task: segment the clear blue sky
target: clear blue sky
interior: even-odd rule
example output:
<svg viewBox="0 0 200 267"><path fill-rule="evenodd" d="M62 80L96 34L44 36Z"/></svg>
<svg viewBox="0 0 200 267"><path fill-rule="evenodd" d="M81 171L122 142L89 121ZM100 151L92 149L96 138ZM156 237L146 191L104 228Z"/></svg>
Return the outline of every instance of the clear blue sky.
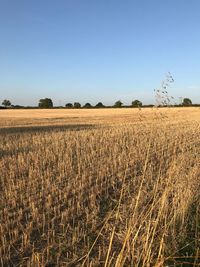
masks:
<svg viewBox="0 0 200 267"><path fill-rule="evenodd" d="M166 72L170 71L173 75L175 82L169 90L170 95L177 96L190 97L194 103L200 102L200 0L195 0L0 0L0 101L7 97L15 104L37 105L40 98L47 97L52 98L55 105L78 101L82 103L89 102L93 104L100 101L106 104L112 104L119 99L126 104L137 98L146 103L154 103L153 89L158 87Z"/></svg>

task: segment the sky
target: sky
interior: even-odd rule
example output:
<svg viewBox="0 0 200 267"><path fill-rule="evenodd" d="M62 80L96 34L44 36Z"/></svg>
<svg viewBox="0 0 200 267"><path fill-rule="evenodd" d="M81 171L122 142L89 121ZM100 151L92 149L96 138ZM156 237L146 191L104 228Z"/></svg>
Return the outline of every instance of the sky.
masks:
<svg viewBox="0 0 200 267"><path fill-rule="evenodd" d="M52 99L55 105L64 105L69 102L75 102L95 104L100 101L107 105L112 105L115 101L120 100L125 104L129 104L135 99L139 99L145 104L154 103L154 89L158 89L167 72L171 71L174 81L168 91L179 103L179 97L188 97L195 103L200 103L200 0L195 0L0 0L0 100L9 99L14 105L38 105L39 99L47 97Z"/></svg>

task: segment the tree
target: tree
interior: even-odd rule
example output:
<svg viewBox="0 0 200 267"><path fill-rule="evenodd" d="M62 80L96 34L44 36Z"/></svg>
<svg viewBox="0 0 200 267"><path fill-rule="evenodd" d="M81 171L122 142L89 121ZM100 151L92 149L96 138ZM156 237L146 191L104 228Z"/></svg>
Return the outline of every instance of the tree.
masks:
<svg viewBox="0 0 200 267"><path fill-rule="evenodd" d="M104 106L102 102L98 102L95 107L99 108L103 108Z"/></svg>
<svg viewBox="0 0 200 267"><path fill-rule="evenodd" d="M68 103L64 106L68 108L73 108L73 104L72 103Z"/></svg>
<svg viewBox="0 0 200 267"><path fill-rule="evenodd" d="M135 101L131 101L133 102L131 103L133 107L141 107L142 106L142 102L138 100L133 100Z"/></svg>
<svg viewBox="0 0 200 267"><path fill-rule="evenodd" d="M89 103L87 103L82 107L87 108L91 108L93 106Z"/></svg>
<svg viewBox="0 0 200 267"><path fill-rule="evenodd" d="M3 106L7 107L11 106L11 104L10 100L5 99L2 103Z"/></svg>
<svg viewBox="0 0 200 267"><path fill-rule="evenodd" d="M74 108L81 108L81 104L79 102L75 102L74 104Z"/></svg>
<svg viewBox="0 0 200 267"><path fill-rule="evenodd" d="M38 106L41 108L52 108L53 107L53 103L51 99L49 98L43 98L45 99L40 99L39 102Z"/></svg>
<svg viewBox="0 0 200 267"><path fill-rule="evenodd" d="M120 107L124 104L119 100L115 102L114 107Z"/></svg>
<svg viewBox="0 0 200 267"><path fill-rule="evenodd" d="M184 106L191 106L192 104L192 103L191 99L187 98L184 98L182 104Z"/></svg>

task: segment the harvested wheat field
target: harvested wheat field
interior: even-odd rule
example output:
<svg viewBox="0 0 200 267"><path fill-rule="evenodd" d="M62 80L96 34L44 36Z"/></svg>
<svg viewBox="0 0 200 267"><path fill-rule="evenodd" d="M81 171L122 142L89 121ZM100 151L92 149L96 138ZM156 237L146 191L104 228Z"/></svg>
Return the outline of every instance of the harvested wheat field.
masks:
<svg viewBox="0 0 200 267"><path fill-rule="evenodd" d="M0 168L1 172L0 183L0 266L50 266L141 266L145 267L156 266L200 266L200 108L193 108L130 109L91 109L69 110L65 109L39 110L0 110Z"/></svg>

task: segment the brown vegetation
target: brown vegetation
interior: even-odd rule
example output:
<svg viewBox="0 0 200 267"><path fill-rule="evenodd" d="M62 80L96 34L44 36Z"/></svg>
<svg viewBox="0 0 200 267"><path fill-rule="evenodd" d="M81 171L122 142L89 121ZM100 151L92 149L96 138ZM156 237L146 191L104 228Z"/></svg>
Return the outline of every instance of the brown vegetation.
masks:
<svg viewBox="0 0 200 267"><path fill-rule="evenodd" d="M161 109L149 109L55 110L0 110L0 168L1 172L0 185L0 257L2 266L145 266L198 266L200 255L200 171L199 165L200 147L200 108L165 108Z"/></svg>

